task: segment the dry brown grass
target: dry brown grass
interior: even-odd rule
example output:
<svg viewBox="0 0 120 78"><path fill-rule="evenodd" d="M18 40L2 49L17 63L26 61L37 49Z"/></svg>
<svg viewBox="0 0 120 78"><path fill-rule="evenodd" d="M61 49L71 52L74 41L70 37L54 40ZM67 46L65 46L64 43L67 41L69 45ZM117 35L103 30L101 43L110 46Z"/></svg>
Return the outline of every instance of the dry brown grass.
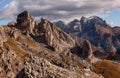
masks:
<svg viewBox="0 0 120 78"><path fill-rule="evenodd" d="M115 34L116 34L120 33L120 27L114 27L113 30Z"/></svg>
<svg viewBox="0 0 120 78"><path fill-rule="evenodd" d="M105 33L109 34L114 35L114 34L111 28L99 26L97 28L98 31L101 35L102 37Z"/></svg>
<svg viewBox="0 0 120 78"><path fill-rule="evenodd" d="M10 28L7 26L2 26L4 30L5 33L9 33L10 32Z"/></svg>
<svg viewBox="0 0 120 78"><path fill-rule="evenodd" d="M33 47L37 47L35 41L34 41L27 37L23 35L22 35L18 36L18 38L16 40L22 43L26 43L31 46Z"/></svg>
<svg viewBox="0 0 120 78"><path fill-rule="evenodd" d="M106 78L120 78L120 64L115 64L112 62L108 60L104 60L100 62L99 61L96 65L95 63L95 70L94 71L99 74L101 74Z"/></svg>
<svg viewBox="0 0 120 78"><path fill-rule="evenodd" d="M16 40L14 40L10 38L8 38L8 40L4 43L4 47L5 47L9 46L11 49L15 51L17 55L21 57L21 61L22 59L24 62L24 58L26 54L26 52L19 47L15 41Z"/></svg>

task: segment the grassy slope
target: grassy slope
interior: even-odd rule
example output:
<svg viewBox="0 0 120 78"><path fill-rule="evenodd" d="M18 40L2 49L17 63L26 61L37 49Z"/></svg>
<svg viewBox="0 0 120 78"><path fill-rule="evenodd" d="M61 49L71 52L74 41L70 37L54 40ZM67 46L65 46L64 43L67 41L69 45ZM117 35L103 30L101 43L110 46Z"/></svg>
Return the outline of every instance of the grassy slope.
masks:
<svg viewBox="0 0 120 78"><path fill-rule="evenodd" d="M97 73L101 74L106 78L120 78L120 64L116 64L108 60L104 60L100 62L99 61L96 65L95 63L95 70L93 70Z"/></svg>

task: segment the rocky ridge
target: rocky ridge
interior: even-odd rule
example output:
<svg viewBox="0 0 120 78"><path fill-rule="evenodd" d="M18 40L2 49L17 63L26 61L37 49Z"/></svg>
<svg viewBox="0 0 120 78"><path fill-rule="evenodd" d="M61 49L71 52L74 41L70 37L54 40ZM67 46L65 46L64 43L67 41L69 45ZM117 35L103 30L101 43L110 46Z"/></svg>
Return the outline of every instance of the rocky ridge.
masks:
<svg viewBox="0 0 120 78"><path fill-rule="evenodd" d="M92 16L87 18L83 16L80 20L76 20L76 19L72 21L66 25L64 25L62 24L64 29L61 30L65 31L67 33L72 34L77 36L81 39L85 39L89 40L92 45L94 55L98 58L107 59L117 60L119 61L120 59L117 59L120 57L115 57L119 55L120 39L119 40L120 30L119 32L120 27L112 27L106 23L106 21L101 18L97 16ZM59 26L58 27L61 25L56 22L55 24ZM62 28L62 26L60 27ZM101 57L102 56L104 57Z"/></svg>
<svg viewBox="0 0 120 78"><path fill-rule="evenodd" d="M36 78L40 77L47 78L93 78L103 78L103 76L95 73L92 69L94 68L93 62L96 58L94 57L91 49L91 45L89 41L82 41L83 45L79 45L76 40L76 37L68 34L56 27L50 22L47 20L42 18L40 23L38 25L26 10L24 12L18 15L17 20L16 22L12 22L5 26L1 26L0 29L0 77L5 78ZM78 52L78 54L75 53ZM83 46L85 45L86 47Z"/></svg>
<svg viewBox="0 0 120 78"><path fill-rule="evenodd" d="M78 46L74 37L64 32L57 27L55 27L52 23L45 19L41 18L41 21L38 25L26 10L24 12L18 15L17 20L16 22L10 22L8 25L4 26L0 26L0 77L5 78L36 78L40 77L49 78L55 78L53 77L60 78L103 78L102 76L97 74L88 68L93 65L90 63L91 57L91 53L89 56L89 52L86 51L87 54L86 59L88 58L89 60L82 60L82 55L81 57L76 55L74 47ZM86 46L88 45L88 47L90 46L89 44L86 44ZM86 69L84 68L89 67Z"/></svg>

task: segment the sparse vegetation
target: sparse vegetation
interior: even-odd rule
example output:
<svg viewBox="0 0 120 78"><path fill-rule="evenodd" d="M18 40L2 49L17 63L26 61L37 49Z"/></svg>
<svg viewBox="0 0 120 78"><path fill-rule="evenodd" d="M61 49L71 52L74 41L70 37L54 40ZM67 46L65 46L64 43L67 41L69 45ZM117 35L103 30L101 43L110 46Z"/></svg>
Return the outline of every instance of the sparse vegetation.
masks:
<svg viewBox="0 0 120 78"><path fill-rule="evenodd" d="M95 67L94 71L99 74L101 74L106 78L120 78L120 64L116 64L111 61L107 60L102 60L104 61L101 61L97 63L94 65Z"/></svg>
<svg viewBox="0 0 120 78"><path fill-rule="evenodd" d="M9 37L5 43L4 41L4 47L6 48L10 47L10 48L14 50L12 51L15 51L18 56L21 56L21 60L24 61L25 56L26 52L22 49L21 50L20 46L17 45L15 41L16 40L14 40L10 38Z"/></svg>

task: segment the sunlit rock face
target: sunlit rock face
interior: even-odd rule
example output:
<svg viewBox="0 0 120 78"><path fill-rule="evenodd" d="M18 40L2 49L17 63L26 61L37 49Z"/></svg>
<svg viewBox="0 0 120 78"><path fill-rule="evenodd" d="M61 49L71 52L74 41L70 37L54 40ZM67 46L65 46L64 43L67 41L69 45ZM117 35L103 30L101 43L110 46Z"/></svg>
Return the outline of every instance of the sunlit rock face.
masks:
<svg viewBox="0 0 120 78"><path fill-rule="evenodd" d="M7 40L5 36L4 29L1 25L0 27L0 44L2 47L3 43L4 42Z"/></svg>
<svg viewBox="0 0 120 78"><path fill-rule="evenodd" d="M64 49L74 47L75 45L76 44L74 39L72 39L72 37L64 32L60 30L60 29L55 26L50 22L45 19L42 18L40 23L38 25L38 31L39 31L43 34L45 41L44 41L48 46L52 47L55 51L60 51L61 53Z"/></svg>

